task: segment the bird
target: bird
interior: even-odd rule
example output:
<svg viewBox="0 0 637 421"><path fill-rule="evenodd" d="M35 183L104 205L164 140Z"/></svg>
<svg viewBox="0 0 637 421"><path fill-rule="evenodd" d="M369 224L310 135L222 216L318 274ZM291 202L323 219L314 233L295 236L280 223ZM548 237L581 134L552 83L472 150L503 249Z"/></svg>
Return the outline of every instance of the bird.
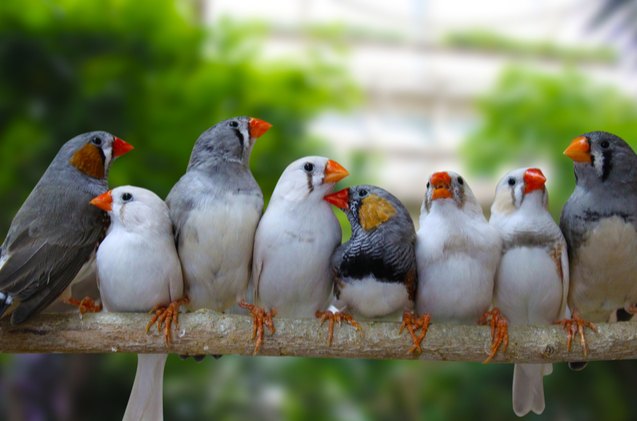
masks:
<svg viewBox="0 0 637 421"><path fill-rule="evenodd" d="M413 345L409 352L420 351L418 339L415 332L424 322L416 317L413 311L416 297L417 275L415 252L416 235L413 222L406 208L395 196L380 187L371 185L357 185L326 195L324 199L345 212L350 223L352 232L350 239L336 248L331 258L331 265L334 275L334 297L326 311L317 311L315 316L323 322L329 319L328 345L332 344L334 323L345 321L358 330L360 326L353 317L372 318L392 318L402 313L404 321L400 328L407 327L412 337Z"/></svg>
<svg viewBox="0 0 637 421"><path fill-rule="evenodd" d="M132 145L109 133L102 131L93 131L76 136L65 143L60 149L13 219L5 239L0 248L0 315L10 311L12 324L22 323L54 301L64 292L85 264L89 262L105 230L105 213L90 205L89 201L94 197L108 190L107 178L112 161L133 149Z"/></svg>
<svg viewBox="0 0 637 421"><path fill-rule="evenodd" d="M416 303L417 313L421 315L429 315L432 319L443 322L466 323L478 323L489 309L493 300L494 280L501 253L502 241L496 229L488 223L478 202L468 184L463 177L453 171L443 171L432 174L427 183L425 196L422 203L416 245L416 253L418 280ZM492 348L489 358L493 358L499 347L499 343ZM494 332L496 339L499 333Z"/></svg>
<svg viewBox="0 0 637 421"><path fill-rule="evenodd" d="M496 275L494 303L511 324L553 324L568 313L567 300L569 285L569 268L566 242L558 226L547 209L548 195L545 185L546 178L539 168L520 168L509 172L499 181L491 211L490 224L497 229L503 240L502 255ZM512 400L514 412L519 417L531 411L540 415L545 407L543 376L552 373L552 364L515 364L513 373Z"/></svg>
<svg viewBox="0 0 637 421"><path fill-rule="evenodd" d="M256 140L272 126L263 120L243 116L228 119L213 126L200 135L193 148L186 172L170 191L166 199L174 227L176 244L184 275L185 294L190 299L189 310L204 308L222 312L227 310L236 303L244 301L251 272L251 263L255 231L263 209L263 194L249 168L250 155Z"/></svg>
<svg viewBox="0 0 637 421"><path fill-rule="evenodd" d="M637 224L637 155L623 139L609 132L595 131L575 137L563 153L573 161L576 184L574 190L562 209L560 225L568 245L571 279L568 301L573 317L564 323L570 335L578 332L584 355L588 353L584 331L586 327L595 330L594 323L611 321L611 317L618 309L635 315L637 299ZM571 368L582 368L586 363L570 363Z"/></svg>
<svg viewBox="0 0 637 421"><path fill-rule="evenodd" d="M263 322L274 327L270 315L273 311L280 316L290 318L313 318L316 311L326 309L332 291L332 276L329 259L341 241L341 227L329 204L323 198L331 192L335 184L349 174L346 169L334 160L318 156L308 156L296 160L287 166L280 177L271 196L268 206L260 221L256 231L253 258L252 280L254 289L254 304L245 305L254 315L257 339L255 354L263 340Z"/></svg>
<svg viewBox="0 0 637 421"><path fill-rule="evenodd" d="M120 186L94 198L90 203L109 214L111 222L105 238L96 252L97 275L100 295L105 311L112 312L144 312L161 308L166 323L165 340L170 343L170 329L173 321L177 324L179 306L185 302L183 298L183 281L181 267L174 241L172 226L167 206L162 199L149 190L133 186ZM163 420L162 386L164 368L168 354L139 354L135 378L123 420Z"/></svg>

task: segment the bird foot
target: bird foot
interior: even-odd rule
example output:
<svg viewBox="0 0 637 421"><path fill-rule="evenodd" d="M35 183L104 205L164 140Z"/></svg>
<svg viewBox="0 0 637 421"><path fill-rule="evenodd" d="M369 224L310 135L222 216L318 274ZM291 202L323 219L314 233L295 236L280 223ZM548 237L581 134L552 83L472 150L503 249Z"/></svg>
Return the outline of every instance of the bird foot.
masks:
<svg viewBox="0 0 637 421"><path fill-rule="evenodd" d="M179 326L179 310L181 305L184 305L190 303L188 297L183 297L172 302L166 306L164 305L157 305L149 312L154 314L146 327L146 334L150 331L151 327L156 324L158 333L162 334L162 326L165 342L168 346L172 341L171 328L174 323L176 330Z"/></svg>
<svg viewBox="0 0 637 421"><path fill-rule="evenodd" d="M582 347L584 356L588 356L588 348L585 337L584 329L588 328L597 333L597 328L593 323L581 318L577 312L573 312L572 319L565 319L555 322L561 325L567 331L567 349L569 353L571 351L573 335L579 334L580 339L580 343Z"/></svg>
<svg viewBox="0 0 637 421"><path fill-rule="evenodd" d="M485 312L479 321L479 324L484 325L489 324L491 329L491 338L492 338L490 351L488 357L483 361L483 365L489 363L497 354L499 348L502 347L502 353L506 352L509 343L508 328L508 323L505 317L503 316L498 308L493 308L492 310Z"/></svg>
<svg viewBox="0 0 637 421"><path fill-rule="evenodd" d="M253 331L252 340L255 340L255 347L253 352L253 356L257 354L263 342L264 334L264 327L268 328L273 335L276 331L273 320L277 313L274 308L267 312L262 308L256 305L241 301L238 305L251 313L253 320Z"/></svg>
<svg viewBox="0 0 637 421"><path fill-rule="evenodd" d="M338 322L339 327L343 321L354 327L357 331L361 331L361 327L358 322L356 322L350 314L343 312L335 312L328 310L326 311L318 311L315 313L315 317L320 319L321 327L325 321L325 320L329 320L328 337L328 346L332 345L334 326L335 322Z"/></svg>
<svg viewBox="0 0 637 421"><path fill-rule="evenodd" d="M102 305L95 302L92 298L87 296L80 300L70 297L65 300L64 299L64 303L77 307L79 310L80 318L82 318L83 314L88 312L91 313L96 313L102 311Z"/></svg>
<svg viewBox="0 0 637 421"><path fill-rule="evenodd" d="M409 354L415 353L419 354L422 353L421 343L426 336L431 319L430 314L424 314L419 318L412 312L404 311L402 321L399 332L401 334L406 327L411 336L413 343L412 347L408 351ZM416 335L417 329L421 329L420 335Z"/></svg>
<svg viewBox="0 0 637 421"><path fill-rule="evenodd" d="M624 309L626 312L632 315L633 315L637 314L637 304L632 304L630 305Z"/></svg>

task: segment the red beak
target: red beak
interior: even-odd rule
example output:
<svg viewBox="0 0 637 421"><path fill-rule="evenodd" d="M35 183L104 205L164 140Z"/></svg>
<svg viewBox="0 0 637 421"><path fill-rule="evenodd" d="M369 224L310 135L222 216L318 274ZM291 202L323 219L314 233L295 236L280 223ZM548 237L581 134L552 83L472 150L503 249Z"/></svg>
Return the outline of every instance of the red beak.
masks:
<svg viewBox="0 0 637 421"><path fill-rule="evenodd" d="M575 138L563 153L574 161L576 162L591 163L592 159L590 152L590 143L588 138L584 136L580 136Z"/></svg>
<svg viewBox="0 0 637 421"><path fill-rule="evenodd" d="M342 166L337 162L332 160L328 160L324 173L324 183L335 183L339 181L349 175L349 172Z"/></svg>
<svg viewBox="0 0 637 421"><path fill-rule="evenodd" d="M544 188L546 178L543 174L541 170L537 168L531 168L527 169L524 175L525 190L523 191L527 194L535 190Z"/></svg>
<svg viewBox="0 0 637 421"><path fill-rule="evenodd" d="M255 118L250 118L249 123L249 129L250 137L254 138L258 138L267 132L272 126L271 124L262 120Z"/></svg>
<svg viewBox="0 0 637 421"><path fill-rule="evenodd" d="M451 179L447 172L437 172L432 175L430 179L431 186L435 189L432 194L432 200L451 198L452 194L450 189L451 185Z"/></svg>
<svg viewBox="0 0 637 421"><path fill-rule="evenodd" d="M123 140L117 137L114 137L113 146L113 155L114 157L118 157L127 153L133 149L135 148L130 144Z"/></svg>
<svg viewBox="0 0 637 421"><path fill-rule="evenodd" d="M349 205L349 188L346 188L339 191L325 196L324 200L339 208L344 210L348 209Z"/></svg>
<svg viewBox="0 0 637 421"><path fill-rule="evenodd" d="M110 190L94 198L88 203L99 208L107 212L112 210L112 194Z"/></svg>

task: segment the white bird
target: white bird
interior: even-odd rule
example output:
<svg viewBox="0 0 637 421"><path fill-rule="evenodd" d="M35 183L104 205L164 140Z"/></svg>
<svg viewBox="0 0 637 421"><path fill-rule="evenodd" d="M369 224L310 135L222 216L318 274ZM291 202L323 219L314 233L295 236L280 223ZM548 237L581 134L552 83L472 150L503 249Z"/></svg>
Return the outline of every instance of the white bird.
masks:
<svg viewBox="0 0 637 421"><path fill-rule="evenodd" d="M271 314L294 318L300 317L312 318L317 310L323 310L328 304L333 284L329 258L341 240L341 227L329 204L323 198L332 191L334 184L349 174L339 163L320 156L309 156L294 161L285 169L278 181L265 212L256 230L252 271L255 305L247 305L255 318L258 333L255 354L262 342L264 322L274 330Z"/></svg>
<svg viewBox="0 0 637 421"><path fill-rule="evenodd" d="M494 302L511 324L550 324L566 316L569 274L566 242L559 228L547 210L548 195L545 186L546 179L540 170L535 168L522 168L510 172L503 177L497 186L495 199L491 209L490 223L500 232L503 240L503 253L497 273ZM552 373L552 364L516 364L514 368L512 398L514 412L520 417L532 411L538 414L543 412L545 405L543 386L543 376Z"/></svg>
<svg viewBox="0 0 637 421"><path fill-rule="evenodd" d="M92 199L92 204L108 212L111 222L105 238L98 249L96 257L98 279L101 298L105 311L122 312L146 312L159 306L165 307L156 314L160 320L166 322L166 334L170 335L171 322L176 319L183 292L182 272L174 241L171 222L166 204L155 194L145 189L131 186L121 186ZM163 372L167 354L139 354L135 379L123 420L163 420L162 392Z"/></svg>
<svg viewBox="0 0 637 421"><path fill-rule="evenodd" d="M427 190L422 204L417 235L416 255L418 267L417 312L421 314L428 313L434 320L446 322L477 323L481 317L489 308L493 299L494 280L501 252L501 240L497 231L489 225L471 189L461 176L451 171L434 173L427 184Z"/></svg>

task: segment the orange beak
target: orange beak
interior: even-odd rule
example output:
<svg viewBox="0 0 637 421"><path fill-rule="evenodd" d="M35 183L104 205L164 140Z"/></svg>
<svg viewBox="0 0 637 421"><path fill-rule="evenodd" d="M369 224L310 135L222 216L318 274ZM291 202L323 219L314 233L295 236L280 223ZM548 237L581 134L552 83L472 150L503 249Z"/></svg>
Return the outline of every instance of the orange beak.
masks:
<svg viewBox="0 0 637 421"><path fill-rule="evenodd" d="M535 190L543 189L547 178L543 174L541 170L537 168L531 168L527 169L523 177L525 185L525 195Z"/></svg>
<svg viewBox="0 0 637 421"><path fill-rule="evenodd" d="M88 203L99 208L107 212L112 210L112 194L110 190L94 198Z"/></svg>
<svg viewBox="0 0 637 421"><path fill-rule="evenodd" d="M574 161L584 163L591 163L592 159L590 153L590 142L588 138L584 136L579 136L573 140L563 153Z"/></svg>
<svg viewBox="0 0 637 421"><path fill-rule="evenodd" d="M114 137L113 146L113 153L114 157L118 157L125 154L134 149L134 147L130 144L123 140L117 137Z"/></svg>
<svg viewBox="0 0 637 421"><path fill-rule="evenodd" d="M262 120L255 118L250 118L249 123L249 131L250 137L254 138L258 138L267 132L272 126L271 124Z"/></svg>
<svg viewBox="0 0 637 421"><path fill-rule="evenodd" d="M336 183L344 178L349 175L349 172L342 166L337 162L332 160L328 160L325 168L324 175L324 183Z"/></svg>
<svg viewBox="0 0 637 421"><path fill-rule="evenodd" d="M431 186L434 188L432 195L432 200L452 198L451 188L451 179L447 172L437 172L432 175L430 179Z"/></svg>
<svg viewBox="0 0 637 421"><path fill-rule="evenodd" d="M349 188L346 188L339 191L325 196L324 200L339 208L344 210L348 209L349 205Z"/></svg>

